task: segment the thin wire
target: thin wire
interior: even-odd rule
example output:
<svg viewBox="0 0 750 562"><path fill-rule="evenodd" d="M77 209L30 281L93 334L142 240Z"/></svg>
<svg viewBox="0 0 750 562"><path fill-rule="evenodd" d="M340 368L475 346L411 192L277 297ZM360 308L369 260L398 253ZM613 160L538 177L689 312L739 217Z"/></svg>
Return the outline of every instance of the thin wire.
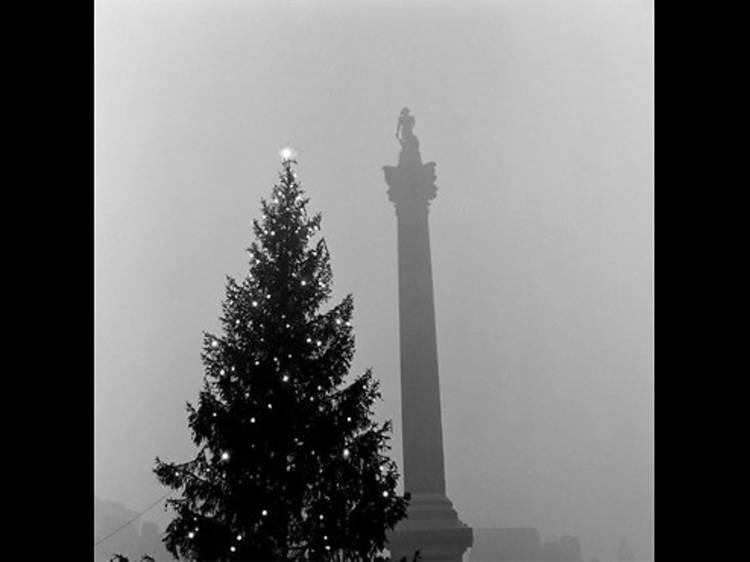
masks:
<svg viewBox="0 0 750 562"><path fill-rule="evenodd" d="M161 497L142 511L135 517L128 521L124 524L96 542L94 546L96 547L103 542L139 518L167 497L171 492L171 491L161 496Z"/></svg>

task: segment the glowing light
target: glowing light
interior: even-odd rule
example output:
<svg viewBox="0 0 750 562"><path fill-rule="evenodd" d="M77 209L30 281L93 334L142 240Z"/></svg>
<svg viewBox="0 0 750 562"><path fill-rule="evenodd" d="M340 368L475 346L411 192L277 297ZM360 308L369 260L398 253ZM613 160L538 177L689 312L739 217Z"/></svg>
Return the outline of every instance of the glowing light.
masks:
<svg viewBox="0 0 750 562"><path fill-rule="evenodd" d="M351 422L352 420L352 419L349 415L347 418L347 422Z"/></svg>
<svg viewBox="0 0 750 562"><path fill-rule="evenodd" d="M251 417L250 420L251 423L255 423L256 422L256 418L255 417Z"/></svg>
<svg viewBox="0 0 750 562"><path fill-rule="evenodd" d="M237 535L236 539L237 541L241 541L242 540L242 536L241 535Z"/></svg>
<svg viewBox="0 0 750 562"><path fill-rule="evenodd" d="M211 343L211 346L215 348L218 347L218 342L217 340L213 340Z"/></svg>
<svg viewBox="0 0 750 562"><path fill-rule="evenodd" d="M388 491L383 491L382 496L384 497L388 497L389 494Z"/></svg>
<svg viewBox="0 0 750 562"><path fill-rule="evenodd" d="M237 549L233 546L231 546L230 549L231 552L235 552L236 550Z"/></svg>
<svg viewBox="0 0 750 562"><path fill-rule="evenodd" d="M225 375L225 370L223 369L220 370L220 375L223 375L221 376Z"/></svg>
<svg viewBox="0 0 750 562"><path fill-rule="evenodd" d="M223 461L227 461L229 459L229 455L228 452L223 452L221 456L221 458Z"/></svg>
<svg viewBox="0 0 750 562"><path fill-rule="evenodd" d="M290 147L284 147L279 153L279 154L282 159L282 161L287 161L293 158L294 156L294 150Z"/></svg>
<svg viewBox="0 0 750 562"><path fill-rule="evenodd" d="M255 307L259 306L258 305L258 302L254 300L252 302L252 306Z"/></svg>
<svg viewBox="0 0 750 562"><path fill-rule="evenodd" d="M306 286L306 281L304 280L302 280L301 283L302 286Z"/></svg>
<svg viewBox="0 0 750 562"><path fill-rule="evenodd" d="M284 375L282 379L284 381L282 382L287 382L289 380L289 376L288 375Z"/></svg>
<svg viewBox="0 0 750 562"><path fill-rule="evenodd" d="M272 409L272 404L270 403L268 403L268 409Z"/></svg>
<svg viewBox="0 0 750 562"><path fill-rule="evenodd" d="M188 533L188 538L192 539L196 535L192 531Z"/></svg>
<svg viewBox="0 0 750 562"><path fill-rule="evenodd" d="M265 510L262 510L261 514L263 515L261 516L266 516L268 514L267 510L263 509Z"/></svg>
<svg viewBox="0 0 750 562"><path fill-rule="evenodd" d="M348 458L350 456L350 452L346 447L343 451L343 456L344 458Z"/></svg>

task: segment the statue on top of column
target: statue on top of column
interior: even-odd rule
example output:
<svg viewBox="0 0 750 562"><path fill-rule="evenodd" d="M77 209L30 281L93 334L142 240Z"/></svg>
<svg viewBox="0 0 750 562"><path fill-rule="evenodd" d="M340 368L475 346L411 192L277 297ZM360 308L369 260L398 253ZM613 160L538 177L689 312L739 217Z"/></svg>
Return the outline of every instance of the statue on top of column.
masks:
<svg viewBox="0 0 750 562"><path fill-rule="evenodd" d="M401 111L397 122L395 135L401 146L397 166L383 166L386 182L389 187L388 193L390 200L398 205L402 203L410 205L415 201L422 201L427 203L436 197L437 187L435 186L436 176L434 162L423 163L419 148L419 141L413 131L415 124L415 118L405 106Z"/></svg>
<svg viewBox="0 0 750 562"><path fill-rule="evenodd" d="M419 143L418 138L414 135L413 130L415 123L415 119L408 108L404 107L401 111L397 124L396 131L396 137L399 141L402 147L399 159L399 163L410 160L421 163L421 156L419 152Z"/></svg>

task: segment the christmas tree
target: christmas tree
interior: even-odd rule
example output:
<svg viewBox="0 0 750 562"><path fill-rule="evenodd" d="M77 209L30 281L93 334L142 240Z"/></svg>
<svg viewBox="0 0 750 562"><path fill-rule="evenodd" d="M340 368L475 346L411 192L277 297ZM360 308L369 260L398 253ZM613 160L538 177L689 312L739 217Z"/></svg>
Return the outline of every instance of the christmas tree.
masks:
<svg viewBox="0 0 750 562"><path fill-rule="evenodd" d="M188 424L198 451L192 461L171 464L157 458L155 472L161 483L181 493L167 501L176 514L166 530L164 542L171 554L190 560L372 560L383 549L386 532L405 516L407 498L396 495L397 469L386 455L391 424L372 421L372 405L380 395L370 370L345 384L355 347L351 323L353 304L351 294L325 313L319 309L330 298L332 274L325 240L312 241L320 229L321 214L308 215L306 198L294 169L296 162L287 150L282 155L283 168L269 200L262 199L262 220L254 220L249 272L241 284L229 277L221 319L223 335L205 334L202 358L205 370L204 383L196 406L188 404Z"/></svg>

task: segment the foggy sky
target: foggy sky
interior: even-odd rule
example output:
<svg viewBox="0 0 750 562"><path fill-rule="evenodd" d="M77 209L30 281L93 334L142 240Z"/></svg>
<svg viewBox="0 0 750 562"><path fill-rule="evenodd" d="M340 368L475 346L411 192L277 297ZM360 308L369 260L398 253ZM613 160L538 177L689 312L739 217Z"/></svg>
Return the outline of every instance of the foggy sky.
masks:
<svg viewBox="0 0 750 562"><path fill-rule="evenodd" d="M438 194L430 213L447 487L462 520L475 527L533 525L546 537L567 533L581 536L585 559L611 556L624 535L640 559L653 554L653 4L645 1L267 1L101 1L95 8L95 493L139 511L164 492L151 471L155 455L177 462L193 455L184 404L196 399L203 373L199 357L203 330L217 330L226 274L244 276L251 219L260 215L260 198L269 194L279 169L278 149L288 144L300 151L298 171L312 211L323 211L322 231L332 254L335 300L353 292L356 351L353 373L372 367L384 390L378 416L394 420L393 457L401 461L396 226L381 167L397 163L396 118L404 105L413 112L424 161L436 161ZM144 518L164 525L169 519L158 507Z"/></svg>

